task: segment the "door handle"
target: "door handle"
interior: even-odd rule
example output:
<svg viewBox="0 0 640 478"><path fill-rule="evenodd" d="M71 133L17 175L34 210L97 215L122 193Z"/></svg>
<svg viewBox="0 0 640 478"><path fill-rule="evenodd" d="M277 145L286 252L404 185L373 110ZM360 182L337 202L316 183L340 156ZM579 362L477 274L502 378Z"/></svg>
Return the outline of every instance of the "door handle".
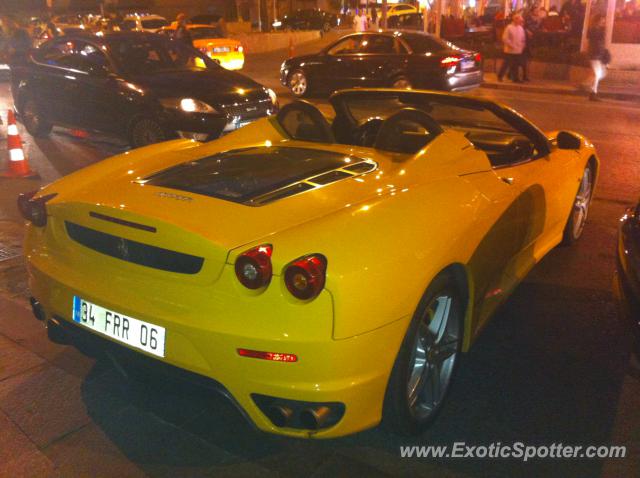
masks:
<svg viewBox="0 0 640 478"><path fill-rule="evenodd" d="M509 185L513 185L514 181L514 178L512 177L503 177L505 176L499 178L504 182Z"/></svg>

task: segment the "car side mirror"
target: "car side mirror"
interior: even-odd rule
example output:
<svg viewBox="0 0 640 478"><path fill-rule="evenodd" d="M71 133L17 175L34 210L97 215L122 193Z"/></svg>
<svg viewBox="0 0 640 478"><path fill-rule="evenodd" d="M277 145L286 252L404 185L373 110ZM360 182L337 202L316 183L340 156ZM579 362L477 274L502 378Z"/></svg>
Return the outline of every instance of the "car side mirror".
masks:
<svg viewBox="0 0 640 478"><path fill-rule="evenodd" d="M574 150L579 149L581 145L581 141L579 137L575 136L575 135L565 131L562 131L557 134L556 141L557 145L559 149L570 149Z"/></svg>

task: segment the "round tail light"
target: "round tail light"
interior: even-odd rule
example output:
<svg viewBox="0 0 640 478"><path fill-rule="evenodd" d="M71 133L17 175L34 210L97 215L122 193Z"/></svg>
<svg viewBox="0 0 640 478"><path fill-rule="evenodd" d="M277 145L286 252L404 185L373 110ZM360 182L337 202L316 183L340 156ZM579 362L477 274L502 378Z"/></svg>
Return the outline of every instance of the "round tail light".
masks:
<svg viewBox="0 0 640 478"><path fill-rule="evenodd" d="M302 300L306 300L314 298L321 292L325 284L327 261L324 256L317 254L313 254L298 259L289 264L285 271L285 283L290 293L295 297Z"/></svg>
<svg viewBox="0 0 640 478"><path fill-rule="evenodd" d="M246 287L250 289L258 289L264 287L269 284L272 274L272 267L271 263L272 245L260 245L245 252L236 259L235 266L236 275L239 281Z"/></svg>

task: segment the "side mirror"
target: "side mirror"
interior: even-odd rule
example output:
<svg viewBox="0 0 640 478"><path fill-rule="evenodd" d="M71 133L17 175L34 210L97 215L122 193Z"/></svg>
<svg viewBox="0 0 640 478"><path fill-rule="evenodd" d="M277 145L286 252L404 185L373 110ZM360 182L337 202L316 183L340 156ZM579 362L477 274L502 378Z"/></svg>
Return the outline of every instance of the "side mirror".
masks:
<svg viewBox="0 0 640 478"><path fill-rule="evenodd" d="M566 131L562 131L557 134L556 141L557 145L559 149L569 149L576 150L580 148L581 144L581 140L576 136Z"/></svg>

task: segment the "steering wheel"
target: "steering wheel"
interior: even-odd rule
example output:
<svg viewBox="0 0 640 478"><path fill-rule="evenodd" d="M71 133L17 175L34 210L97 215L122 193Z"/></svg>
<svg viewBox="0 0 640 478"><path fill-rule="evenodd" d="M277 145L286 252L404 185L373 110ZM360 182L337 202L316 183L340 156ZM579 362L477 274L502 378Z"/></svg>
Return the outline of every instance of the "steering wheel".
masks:
<svg viewBox="0 0 640 478"><path fill-rule="evenodd" d="M408 107L400 110L392 115L383 122L375 139L374 148L393 152L413 154L417 152L443 131L442 127L429 115L423 111L415 108ZM412 137L408 136L402 126L402 124L407 122L417 124L426 130L429 134Z"/></svg>
<svg viewBox="0 0 640 478"><path fill-rule="evenodd" d="M304 141L327 143L335 143L336 141L330 126L327 120L317 108L309 102L302 100L297 100L282 107L277 115L277 120L280 125L291 138ZM299 121L300 115L308 121Z"/></svg>
<svg viewBox="0 0 640 478"><path fill-rule="evenodd" d="M381 127L384 121L380 118L375 117L367 120L363 123L359 125L353 134L353 144L366 147L373 147Z"/></svg>

